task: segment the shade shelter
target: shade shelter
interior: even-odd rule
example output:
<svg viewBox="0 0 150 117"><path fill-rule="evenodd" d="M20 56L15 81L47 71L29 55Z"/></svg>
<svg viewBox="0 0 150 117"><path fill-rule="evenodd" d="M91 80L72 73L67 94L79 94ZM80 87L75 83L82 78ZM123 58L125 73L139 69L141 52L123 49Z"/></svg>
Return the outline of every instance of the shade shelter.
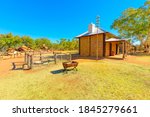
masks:
<svg viewBox="0 0 150 117"><path fill-rule="evenodd" d="M122 58L125 58L130 50L131 50L132 45L129 43L127 39L123 39L113 38L109 38L111 39L108 39L104 42L106 42L106 56L112 56L120 54L123 54Z"/></svg>

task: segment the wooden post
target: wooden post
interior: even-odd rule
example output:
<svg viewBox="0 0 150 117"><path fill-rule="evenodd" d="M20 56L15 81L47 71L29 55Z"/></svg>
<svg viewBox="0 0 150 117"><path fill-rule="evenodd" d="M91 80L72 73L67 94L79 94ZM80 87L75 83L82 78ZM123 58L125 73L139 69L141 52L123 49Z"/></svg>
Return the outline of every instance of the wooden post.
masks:
<svg viewBox="0 0 150 117"><path fill-rule="evenodd" d="M24 57L24 62L27 63L27 56L26 51Z"/></svg>
<svg viewBox="0 0 150 117"><path fill-rule="evenodd" d="M28 67L29 65L29 54L27 54L27 60L26 60Z"/></svg>
<svg viewBox="0 0 150 117"><path fill-rule="evenodd" d="M106 55L106 39L105 41L106 37L106 35L107 34L103 33L103 57L107 56Z"/></svg>
<svg viewBox="0 0 150 117"><path fill-rule="evenodd" d="M56 65L57 63L57 54L55 52L54 57L54 61Z"/></svg>
<svg viewBox="0 0 150 117"><path fill-rule="evenodd" d="M14 59L16 57L15 54L16 53L12 53L14 54Z"/></svg>
<svg viewBox="0 0 150 117"><path fill-rule="evenodd" d="M79 37L79 56L81 53L81 41Z"/></svg>
<svg viewBox="0 0 150 117"><path fill-rule="evenodd" d="M34 56L30 55L30 69L32 69L33 61L33 57Z"/></svg>
<svg viewBox="0 0 150 117"><path fill-rule="evenodd" d="M42 55L40 51L40 61L42 61Z"/></svg>
<svg viewBox="0 0 150 117"><path fill-rule="evenodd" d="M73 60L72 59L72 56L70 52L69 57L69 61Z"/></svg>
<svg viewBox="0 0 150 117"><path fill-rule="evenodd" d="M127 57L127 44L125 40L124 43L124 47L125 53L125 57Z"/></svg>
<svg viewBox="0 0 150 117"><path fill-rule="evenodd" d="M28 55L28 69L31 69L30 62L31 62L30 59L30 55Z"/></svg>
<svg viewBox="0 0 150 117"><path fill-rule="evenodd" d="M123 40L122 45L123 56L123 60L125 57L125 42Z"/></svg>
<svg viewBox="0 0 150 117"><path fill-rule="evenodd" d="M98 34L97 32L96 44L96 60L100 59L99 58L99 54L98 52L99 48L98 39Z"/></svg>
<svg viewBox="0 0 150 117"><path fill-rule="evenodd" d="M126 58L128 56L129 50L129 43L126 43Z"/></svg>
<svg viewBox="0 0 150 117"><path fill-rule="evenodd" d="M61 55L61 62L62 60L62 53Z"/></svg>

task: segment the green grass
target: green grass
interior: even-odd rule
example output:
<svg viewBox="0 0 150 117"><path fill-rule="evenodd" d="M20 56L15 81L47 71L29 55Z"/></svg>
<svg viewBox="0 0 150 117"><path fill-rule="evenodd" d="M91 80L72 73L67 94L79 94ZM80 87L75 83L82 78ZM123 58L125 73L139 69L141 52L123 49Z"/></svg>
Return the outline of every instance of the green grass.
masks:
<svg viewBox="0 0 150 117"><path fill-rule="evenodd" d="M46 67L36 68L31 72L29 71L11 71L10 75L0 78L0 99L53 99L57 100L62 99L98 99L102 100L109 99L107 100L114 99L127 99L129 100L150 99L150 67L139 65L127 63L123 62L125 61L120 61L120 62L100 60L100 61L83 62L79 64L78 70L77 72L73 71L68 72L68 74L60 73L56 74L52 74L51 71L62 69L62 64L54 65L50 65Z"/></svg>

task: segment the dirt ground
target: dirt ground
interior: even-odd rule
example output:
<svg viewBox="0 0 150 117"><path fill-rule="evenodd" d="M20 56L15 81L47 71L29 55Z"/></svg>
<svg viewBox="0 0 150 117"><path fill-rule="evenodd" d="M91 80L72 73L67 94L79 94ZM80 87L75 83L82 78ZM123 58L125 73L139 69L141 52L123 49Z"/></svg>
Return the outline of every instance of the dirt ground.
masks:
<svg viewBox="0 0 150 117"><path fill-rule="evenodd" d="M148 66L150 66L150 60L149 62L147 61L140 61L136 59L139 57L135 56L128 56L127 59L124 60L127 62L137 64Z"/></svg>
<svg viewBox="0 0 150 117"><path fill-rule="evenodd" d="M10 73L12 70L12 62L23 62L23 59L25 58L8 58L10 59L0 60L0 76L6 75Z"/></svg>
<svg viewBox="0 0 150 117"><path fill-rule="evenodd" d="M10 74L12 71L12 62L23 62L24 60L24 58L22 57L20 58L12 58L4 60L0 60L0 77L1 77L5 75ZM109 58L108 59L104 59L104 60L112 62L115 61L117 62L122 61L130 63L137 64L141 65L150 66L150 60L149 62L147 61L146 61L142 60L144 61L140 60L139 62L139 58L141 57L137 56L129 56L125 59L123 60L119 57L121 56L117 57L119 56L115 57ZM89 62L94 61L96 60L88 59L78 59L76 60L80 63L81 62Z"/></svg>

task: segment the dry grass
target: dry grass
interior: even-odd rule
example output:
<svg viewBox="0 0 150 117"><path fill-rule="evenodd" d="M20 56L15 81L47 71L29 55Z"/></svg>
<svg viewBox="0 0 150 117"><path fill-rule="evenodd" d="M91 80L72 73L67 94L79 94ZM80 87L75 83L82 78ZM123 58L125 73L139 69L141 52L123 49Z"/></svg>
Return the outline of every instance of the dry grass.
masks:
<svg viewBox="0 0 150 117"><path fill-rule="evenodd" d="M136 99L134 100L145 99L150 99L150 67L141 65L133 64L122 61L117 62L111 61L101 60L97 62L95 61L81 62L78 68L78 72L72 71L68 72L68 75L61 72L54 75L52 71L63 69L61 64L55 65L50 65L46 67L36 68L31 71L13 71L8 75L0 79L0 99L46 99L50 100L67 99L113 99L124 99L131 100Z"/></svg>

